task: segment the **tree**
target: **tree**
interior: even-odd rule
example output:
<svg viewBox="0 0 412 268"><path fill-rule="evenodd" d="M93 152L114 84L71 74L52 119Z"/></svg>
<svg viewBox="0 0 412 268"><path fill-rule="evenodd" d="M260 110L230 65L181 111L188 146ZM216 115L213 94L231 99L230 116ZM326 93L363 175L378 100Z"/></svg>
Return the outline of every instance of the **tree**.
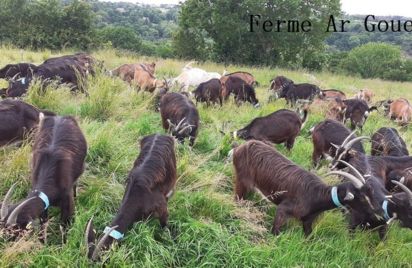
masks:
<svg viewBox="0 0 412 268"><path fill-rule="evenodd" d="M393 45L381 43L368 43L368 44L357 47L350 51L347 57L343 62L343 67L349 74L358 74L364 78L380 78L394 80L406 80L407 78L405 68L404 70L405 63L402 59L401 55L401 51L399 47Z"/></svg>
<svg viewBox="0 0 412 268"><path fill-rule="evenodd" d="M142 41L135 32L131 28L118 26L108 26L99 30L98 35L102 42L106 43L110 42L114 48L124 49L134 51L139 51L141 46Z"/></svg>
<svg viewBox="0 0 412 268"><path fill-rule="evenodd" d="M193 58L203 60L208 59L228 63L276 65L319 68L315 61L319 60L316 56L324 50L324 41L328 34L325 30L330 14L340 14L340 5L339 0L314 0L310 1L304 0L274 0L270 1L262 0L243 0L239 1L231 0L211 0L207 1L187 0L182 5L179 20L179 28L174 38L174 46L178 56L185 58ZM261 14L261 23L267 19L279 19L288 20L295 19L312 21L312 30L307 33L301 32L290 33L284 32L280 33L274 32L268 33L258 30L253 33L249 31L250 15Z"/></svg>

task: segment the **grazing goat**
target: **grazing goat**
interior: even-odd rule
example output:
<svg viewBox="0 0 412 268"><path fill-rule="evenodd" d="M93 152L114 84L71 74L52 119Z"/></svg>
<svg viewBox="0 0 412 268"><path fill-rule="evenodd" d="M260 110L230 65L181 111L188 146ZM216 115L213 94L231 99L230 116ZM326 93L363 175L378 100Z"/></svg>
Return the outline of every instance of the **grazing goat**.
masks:
<svg viewBox="0 0 412 268"><path fill-rule="evenodd" d="M12 80L18 79L22 77L25 77L32 76L33 72L37 67L36 65L28 63L19 63L17 64L9 64L4 67L0 70L0 79L7 79L5 80L14 79Z"/></svg>
<svg viewBox="0 0 412 268"><path fill-rule="evenodd" d="M247 72L240 71L236 71L238 72L235 72L223 75L220 79L221 83L224 84L226 83L227 79L229 79L229 77L236 77L241 79L247 84L253 87L258 86L259 86L259 84L256 80L253 75Z"/></svg>
<svg viewBox="0 0 412 268"><path fill-rule="evenodd" d="M161 80L155 78L153 74L144 69L138 68L136 68L135 71L134 76L134 80L133 80L139 91L140 90L147 91L152 93L155 89L160 88L169 88L165 79Z"/></svg>
<svg viewBox="0 0 412 268"><path fill-rule="evenodd" d="M8 145L9 144L22 141L28 135L36 128L39 122L39 118L40 110L31 105L19 100L6 99L0 102L0 146ZM49 112L45 111L43 112L51 115L53 114Z"/></svg>
<svg viewBox="0 0 412 268"><path fill-rule="evenodd" d="M337 207L346 206L353 210L360 211L370 217L374 217L383 214L382 208L375 201L374 197L371 193L371 186L365 182L348 173L336 171L329 174L341 175L351 181L351 183L343 183L334 187L326 185L320 178L296 165L279 153L271 146L260 141L252 140L234 149L233 162L235 169L235 191L237 199L244 199L247 193L256 188L262 192L268 199L277 205L276 215L274 221L272 229L273 234L278 235L282 226L287 222L288 218L293 217L302 222L305 235L309 235L312 231L312 224L319 214L323 212Z"/></svg>
<svg viewBox="0 0 412 268"><path fill-rule="evenodd" d="M247 83L242 79L238 77L234 76L229 76L226 81L222 84L222 97L226 100L232 92L235 97L235 101L238 106L243 102L250 102L255 107L259 107L260 105L258 100L256 97L256 93L254 88Z"/></svg>
<svg viewBox="0 0 412 268"><path fill-rule="evenodd" d="M343 162L348 163L353 167L353 170L357 170L358 176L363 176L374 182L383 186L388 190L392 189L395 184L401 188L404 192L388 196L381 200L382 207L385 211L385 221L379 220L374 220L364 216L355 215L351 220L351 225L356 226L368 224L371 228L379 227L381 239L385 236L386 228L382 227L391 219L397 218L401 221L401 225L405 227L412 228L412 196L407 191L408 188L399 181L394 180L390 180L390 174L395 170L400 170L412 167L412 157L406 156L401 157L387 156L367 156L363 153L352 149L354 143L363 139L370 139L367 137L359 137L343 144L339 147L331 165L332 169L336 168L341 169L348 165L342 165ZM380 192L376 190L374 192Z"/></svg>
<svg viewBox="0 0 412 268"><path fill-rule="evenodd" d="M111 76L115 76L119 77L124 81L128 82L129 84L133 81L136 69L144 70L148 72L152 75L154 75L156 65L154 62L150 64L148 63L124 64L113 70L109 71L109 75Z"/></svg>
<svg viewBox="0 0 412 268"><path fill-rule="evenodd" d="M209 106L210 102L215 103L219 102L221 107L222 105L222 97L221 90L222 86L220 80L216 78L215 78L200 84L192 93L194 94L196 102L206 102L207 106Z"/></svg>
<svg viewBox="0 0 412 268"><path fill-rule="evenodd" d="M405 156L409 155L407 147L404 141L400 136L397 130L394 128L381 127L378 131L373 134L372 139L372 147L371 154L375 156L380 156L378 155L387 156Z"/></svg>
<svg viewBox="0 0 412 268"><path fill-rule="evenodd" d="M107 249L115 240L119 240L123 237L125 233L135 222L144 220L151 217L158 218L163 228L167 226L168 216L167 202L173 191L177 179L176 170L176 160L174 148L174 139L170 136L155 134L143 138L140 143L141 150L139 155L135 161L133 167L128 176L125 192L119 210L109 226L105 228L103 237L96 244L92 219L88 222L85 235L86 241L85 241L88 246L88 257L95 261L98 260L101 249Z"/></svg>
<svg viewBox="0 0 412 268"><path fill-rule="evenodd" d="M197 109L193 102L186 96L182 94L178 93L167 93L161 98L160 105L160 110L162 121L163 128L169 132L173 136L181 142L183 143L185 138L189 137L189 145L192 147L196 138L199 125L199 114Z"/></svg>
<svg viewBox="0 0 412 268"><path fill-rule="evenodd" d="M400 124L400 125L404 125L408 124L411 120L412 116L412 107L407 99L401 98L390 102L389 107L388 117L393 120L394 120Z"/></svg>
<svg viewBox="0 0 412 268"><path fill-rule="evenodd" d="M357 99L363 100L369 103L370 102L371 102L374 95L374 94L371 90L367 89L361 89L354 97Z"/></svg>
<svg viewBox="0 0 412 268"><path fill-rule="evenodd" d="M189 62L182 70L182 73L177 77L173 79L172 80L171 85L178 84L180 88L180 90L184 92L188 92L190 86L195 87L196 87L200 84L214 78L220 79L221 77L222 76L218 73L214 72L207 72L204 70L199 68L195 68L190 66L193 62Z"/></svg>
<svg viewBox="0 0 412 268"><path fill-rule="evenodd" d="M247 126L233 133L233 136L241 138L245 140L256 139L254 140L268 141L276 144L285 143L287 149L290 150L293 146L296 138L303 127L307 119L307 110L304 110L304 115L301 119L297 113L286 109L282 109L266 116L253 119Z"/></svg>
<svg viewBox="0 0 412 268"><path fill-rule="evenodd" d="M358 99L346 99L348 100L343 100L343 101L346 106L344 121L344 123L348 120L350 120L351 125L351 129L353 130L357 127L361 129L362 131L363 126L366 121L368 117L370 112L378 109L375 106L369 107L366 101Z"/></svg>
<svg viewBox="0 0 412 268"><path fill-rule="evenodd" d="M349 141L355 138L354 132L351 133L349 129L344 125L337 121L328 119L319 123L319 124L315 126L312 132L312 138L314 150L313 149L312 160L313 166L316 168L322 158L329 159L331 160L336 155L336 151L339 144L345 144ZM364 149L361 142L357 142L353 145L353 149L361 152L365 153Z"/></svg>
<svg viewBox="0 0 412 268"><path fill-rule="evenodd" d="M330 99L334 99L338 98L342 100L346 99L346 94L343 92L339 90L333 89L329 89L327 90L321 90L320 97L322 99L326 99L326 100Z"/></svg>
<svg viewBox="0 0 412 268"><path fill-rule="evenodd" d="M47 220L47 209L51 206L59 207L61 211L61 222L64 228L67 227L74 213L74 196L76 192L76 181L84 171L84 161L87 151L87 146L86 141L75 119L70 116L45 116L41 115L39 129L36 135L33 148L33 154L31 178L32 184L32 190L24 200L15 205L9 205L9 200L14 187L10 188L2 205L1 212L1 220L6 227L16 226L20 229L25 229L30 222L38 218L43 222Z"/></svg>
<svg viewBox="0 0 412 268"><path fill-rule="evenodd" d="M287 103L293 106L297 103L298 100L306 100L313 101L316 96L320 96L321 92L319 88L315 85L306 83L300 84L296 84L291 80L285 77L281 76L276 78L275 77L275 81L274 85L275 93L279 98L285 98Z"/></svg>
<svg viewBox="0 0 412 268"><path fill-rule="evenodd" d="M336 99L330 99L328 102L326 116L327 119L337 120L335 121L343 122L344 120L344 116L346 112L347 107L343 100L339 98L334 98Z"/></svg>

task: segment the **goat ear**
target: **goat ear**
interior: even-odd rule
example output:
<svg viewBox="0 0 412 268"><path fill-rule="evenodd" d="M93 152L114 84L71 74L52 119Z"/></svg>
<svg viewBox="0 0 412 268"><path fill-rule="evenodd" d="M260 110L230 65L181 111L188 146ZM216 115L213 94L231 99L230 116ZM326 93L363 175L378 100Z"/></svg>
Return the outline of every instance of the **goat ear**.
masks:
<svg viewBox="0 0 412 268"><path fill-rule="evenodd" d="M354 199L354 197L353 193L352 193L349 191L347 191L346 196L344 198L345 201L350 201Z"/></svg>

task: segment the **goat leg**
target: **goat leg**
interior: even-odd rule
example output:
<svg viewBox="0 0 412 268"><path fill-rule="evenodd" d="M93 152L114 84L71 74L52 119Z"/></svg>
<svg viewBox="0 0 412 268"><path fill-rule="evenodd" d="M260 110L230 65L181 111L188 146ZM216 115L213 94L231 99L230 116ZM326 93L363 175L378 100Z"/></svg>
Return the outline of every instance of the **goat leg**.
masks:
<svg viewBox="0 0 412 268"><path fill-rule="evenodd" d="M306 237L310 235L312 232L313 231L312 226L313 222L317 217L320 213L316 213L309 215L302 219L303 223L303 227L304 233Z"/></svg>
<svg viewBox="0 0 412 268"><path fill-rule="evenodd" d="M287 202L282 202L277 208L276 213L271 231L273 235L277 236L278 235L279 235L281 231L281 227L285 224L290 216L289 212L289 206L291 205L290 203L286 201Z"/></svg>

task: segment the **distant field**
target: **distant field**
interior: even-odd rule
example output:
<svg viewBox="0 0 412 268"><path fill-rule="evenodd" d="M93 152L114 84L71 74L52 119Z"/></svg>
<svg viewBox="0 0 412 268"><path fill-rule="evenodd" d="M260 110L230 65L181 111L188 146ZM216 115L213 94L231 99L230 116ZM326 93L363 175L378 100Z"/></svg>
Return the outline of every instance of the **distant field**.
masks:
<svg viewBox="0 0 412 268"><path fill-rule="evenodd" d="M244 70L252 73L261 84L257 89L257 96L263 106L256 110L250 105L236 106L232 101L221 108L198 105L201 119L200 131L193 150L186 145L177 145L178 181L175 194L169 202L169 230L161 230L157 220L138 223L127 233L123 241L110 250L103 258L108 267L132 266L137 267L376 267L412 267L412 230L402 229L396 224L390 226L387 240L381 243L376 232L357 232L353 235L348 234L346 217L338 210L326 212L318 220L312 235L305 239L300 223L291 221L284 232L276 238L269 233L276 207L254 194L247 202L239 204L234 202L232 164L225 159L231 147L230 138L219 133L223 122L228 122L229 129L233 131L242 127L255 117L265 115L285 107L284 99L267 104L269 80L277 75L284 75L298 82L309 82L317 84L324 89L333 88L342 90L350 96L362 88L371 88L375 93L374 102L387 98L407 97L412 101L412 83L400 83L377 80L368 80L332 74L241 66L225 66L213 63L195 65L216 72ZM86 170L79 182L75 219L69 231L67 244L62 245L58 226L60 214L57 209L52 209L47 244L43 245L33 236L11 243L0 237L0 267L84 267L91 264L86 257L83 233L88 219L93 215L97 233L101 234L105 226L110 223L120 204L127 174L139 152L138 141L145 135L164 132L161 126L160 114L153 112L150 93L138 94L122 81L100 74L88 81L90 97L71 94L68 89L48 90L44 95L40 95L36 84L24 100L37 106L64 115L74 115L79 121L89 145ZM29 143L19 148L0 148L0 201L14 181L19 183L13 198L17 200L23 198L30 189L29 168L31 149ZM110 69L124 63L155 61L157 65L156 76L169 78L178 75L187 62L125 56L112 50L93 53ZM319 108L313 110L306 125L290 153L282 145L276 146L279 151L306 169L311 169L312 142L308 130L324 118ZM0 53L0 65L24 61L39 63L52 56L58 56L48 51L42 52L21 51L17 49L1 48ZM412 134L410 128L401 128L383 116L381 112L373 112L365 124L363 134L370 135L379 128L385 126L397 127L411 150ZM328 172L324 165L316 173L322 177ZM68 54L73 51L65 51L58 55ZM371 144L364 144L369 152ZM328 177L328 183L337 183Z"/></svg>

